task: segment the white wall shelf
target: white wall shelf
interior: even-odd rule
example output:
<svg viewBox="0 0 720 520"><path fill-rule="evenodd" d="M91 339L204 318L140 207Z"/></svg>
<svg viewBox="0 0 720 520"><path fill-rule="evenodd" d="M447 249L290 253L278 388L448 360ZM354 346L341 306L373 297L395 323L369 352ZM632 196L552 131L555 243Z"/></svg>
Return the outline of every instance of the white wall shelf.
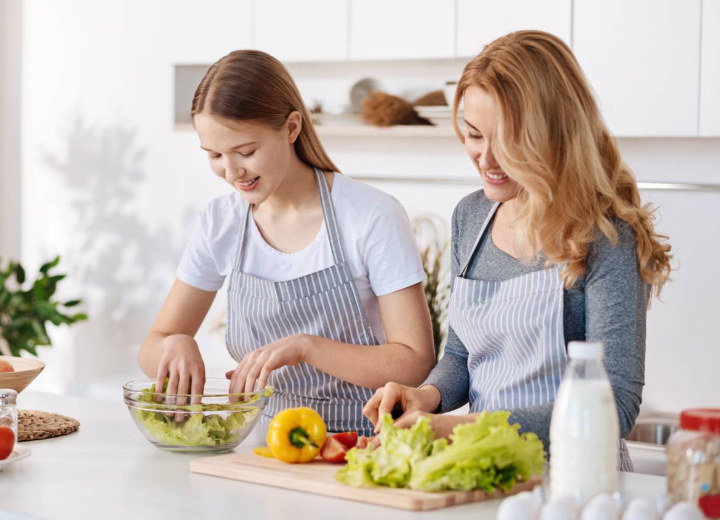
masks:
<svg viewBox="0 0 720 520"><path fill-rule="evenodd" d="M446 137L457 139L452 127L447 125L441 126L399 125L388 127L377 127L369 125L316 125L315 127L317 132L320 137L426 137L439 138Z"/></svg>
<svg viewBox="0 0 720 520"><path fill-rule="evenodd" d="M314 126L320 137L382 137L445 138L457 139L452 126L447 125L439 126L407 125L399 125L388 127L376 127L371 125L361 124L323 124ZM188 132L193 130L191 123L179 123L174 125L175 130L181 132Z"/></svg>

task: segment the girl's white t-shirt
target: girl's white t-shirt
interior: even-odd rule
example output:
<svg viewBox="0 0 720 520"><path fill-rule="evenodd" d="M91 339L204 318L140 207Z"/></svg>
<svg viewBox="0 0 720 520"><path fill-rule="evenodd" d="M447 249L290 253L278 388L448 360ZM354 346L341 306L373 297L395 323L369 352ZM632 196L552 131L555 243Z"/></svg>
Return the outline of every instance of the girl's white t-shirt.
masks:
<svg viewBox="0 0 720 520"><path fill-rule="evenodd" d="M345 255L359 293L366 316L378 341L384 344L385 338L377 297L397 291L423 281L425 275L407 214L399 202L391 196L371 186L352 180L341 174L335 174L331 194ZM182 256L176 276L187 284L206 291L218 291L236 262L241 224L248 205L236 191L214 199L201 211ZM253 220L249 218L242 269L245 273L275 282L291 280L332 266L334 261L324 220L315 239L303 250L293 253L281 252L265 242Z"/></svg>

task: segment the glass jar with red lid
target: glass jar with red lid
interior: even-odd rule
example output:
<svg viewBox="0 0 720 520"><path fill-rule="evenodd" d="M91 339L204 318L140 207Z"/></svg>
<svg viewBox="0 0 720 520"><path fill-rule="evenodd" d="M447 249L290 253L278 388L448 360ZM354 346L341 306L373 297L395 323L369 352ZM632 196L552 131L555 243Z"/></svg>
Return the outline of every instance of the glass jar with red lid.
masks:
<svg viewBox="0 0 720 520"><path fill-rule="evenodd" d="M673 501L686 501L697 505L703 512L707 518L720 519L720 408L714 409L705 408L685 410L680 414L680 429L673 434L668 441L666 474L668 493Z"/></svg>

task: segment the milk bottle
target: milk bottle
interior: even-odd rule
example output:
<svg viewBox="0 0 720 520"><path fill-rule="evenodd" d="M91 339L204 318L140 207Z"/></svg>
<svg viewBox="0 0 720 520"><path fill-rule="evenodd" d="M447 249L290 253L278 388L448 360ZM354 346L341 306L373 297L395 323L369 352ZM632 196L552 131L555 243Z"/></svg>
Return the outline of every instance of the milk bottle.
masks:
<svg viewBox="0 0 720 520"><path fill-rule="evenodd" d="M557 394L550 425L550 498L554 500L566 496L576 499L581 506L595 495L602 493L615 493L618 488L618 461L619 433L618 418L611 385L602 363L603 343L570 342L568 352L570 360Z"/></svg>

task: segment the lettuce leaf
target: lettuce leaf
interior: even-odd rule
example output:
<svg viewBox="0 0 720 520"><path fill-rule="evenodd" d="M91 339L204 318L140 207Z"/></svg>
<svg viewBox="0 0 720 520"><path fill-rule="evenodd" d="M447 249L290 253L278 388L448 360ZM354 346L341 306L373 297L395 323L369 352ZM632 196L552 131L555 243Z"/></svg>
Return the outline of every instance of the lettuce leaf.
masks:
<svg viewBox="0 0 720 520"><path fill-rule="evenodd" d="M510 411L482 412L475 422L457 425L450 436L451 444L444 439L435 440L428 417L420 417L410 429L396 428L390 415L382 417L381 445L375 451L370 448L350 450L346 456L347 464L337 472L336 479L351 486L364 487L379 485L410 488L427 491L458 490L480 490L491 492L498 488L508 492L518 481L543 472L545 459L542 444L535 434L530 433L518 434L519 425L508 423Z"/></svg>

